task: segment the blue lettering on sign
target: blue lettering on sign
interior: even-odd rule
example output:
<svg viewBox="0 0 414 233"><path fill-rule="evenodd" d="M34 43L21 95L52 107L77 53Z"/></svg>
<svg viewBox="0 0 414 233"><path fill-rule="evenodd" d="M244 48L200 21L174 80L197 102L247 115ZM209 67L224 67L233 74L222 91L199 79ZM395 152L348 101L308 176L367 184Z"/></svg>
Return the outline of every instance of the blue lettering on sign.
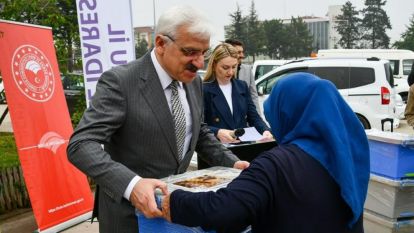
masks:
<svg viewBox="0 0 414 233"><path fill-rule="evenodd" d="M112 43L121 43L128 42L130 39L127 37L125 37L125 31L123 30L116 30L112 29L112 25L108 24L107 26L108 30L109 42ZM110 58L113 65L120 65L125 64L129 61L127 61L127 57L123 55L127 55L127 51L124 49L125 50L120 49L122 50L116 50L111 52Z"/></svg>
<svg viewBox="0 0 414 233"><path fill-rule="evenodd" d="M78 9L79 25L81 33L83 53L84 70L84 74L86 79L85 82L90 83L96 83L103 71L102 61L98 59L101 53L100 38L100 33L98 25L99 21L98 13L96 12L97 6L97 0L79 0L78 3ZM95 91L87 88L86 93L87 99L89 102ZM90 85L86 85L86 87L92 86Z"/></svg>

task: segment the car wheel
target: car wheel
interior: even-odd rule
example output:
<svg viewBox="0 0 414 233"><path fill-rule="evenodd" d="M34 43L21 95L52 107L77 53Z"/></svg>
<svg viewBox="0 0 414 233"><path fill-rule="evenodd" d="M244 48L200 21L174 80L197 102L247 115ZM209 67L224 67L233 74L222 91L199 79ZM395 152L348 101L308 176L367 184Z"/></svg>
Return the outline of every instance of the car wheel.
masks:
<svg viewBox="0 0 414 233"><path fill-rule="evenodd" d="M369 123L367 119L364 117L358 114L357 115L357 116L362 125L363 125L364 129L369 129L371 128Z"/></svg>

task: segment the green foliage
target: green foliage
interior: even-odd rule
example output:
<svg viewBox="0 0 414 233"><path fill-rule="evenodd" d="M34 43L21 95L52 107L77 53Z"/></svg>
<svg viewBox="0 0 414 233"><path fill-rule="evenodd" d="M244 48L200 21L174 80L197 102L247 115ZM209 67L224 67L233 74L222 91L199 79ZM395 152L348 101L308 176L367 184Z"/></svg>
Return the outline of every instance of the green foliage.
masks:
<svg viewBox="0 0 414 233"><path fill-rule="evenodd" d="M361 39L364 40L363 47L375 49L380 48L389 48L390 38L386 33L386 29L392 29L389 18L385 11L382 7L386 4L386 0L365 0L365 4L366 8L361 11L363 16L362 23L361 25L364 30Z"/></svg>
<svg viewBox="0 0 414 233"><path fill-rule="evenodd" d="M246 18L247 30L248 31L247 36L245 43L246 54L251 56L253 57L253 61L255 60L255 56L259 54L260 51L264 44L264 34L263 25L259 22L257 13L255 9L255 5L253 0L252 0L249 14Z"/></svg>
<svg viewBox="0 0 414 233"><path fill-rule="evenodd" d="M407 25L407 30L401 34L401 40L394 43L393 46L394 47L398 49L407 49L413 51L414 51L414 14L413 14L410 20L410 23L408 27Z"/></svg>
<svg viewBox="0 0 414 233"><path fill-rule="evenodd" d="M147 41L143 38L139 38L138 36L138 40L136 44L135 49L136 58L138 58L142 56L146 53L148 52L148 45Z"/></svg>
<svg viewBox="0 0 414 233"><path fill-rule="evenodd" d="M70 0L0 0L0 4L3 8L0 14L0 18L20 22L40 25L52 27L57 54L59 65L62 71L72 72L74 67L73 53L73 48L79 48L80 43L79 36L76 6L76 1Z"/></svg>
<svg viewBox="0 0 414 233"><path fill-rule="evenodd" d="M17 149L13 133L10 133L0 132L0 169L16 166L20 164L18 158Z"/></svg>
<svg viewBox="0 0 414 233"><path fill-rule="evenodd" d="M237 39L243 41L247 41L247 31L246 18L242 16L242 13L238 4L237 3L237 8L235 12L234 13L229 15L231 18L231 23L229 27L225 28L225 38L228 39Z"/></svg>
<svg viewBox="0 0 414 233"><path fill-rule="evenodd" d="M284 55L284 57L292 57L296 58L309 56L312 50L312 43L313 39L305 23L300 17L296 18L291 17L291 22L287 28L288 32L288 35L290 35L290 42L287 47L289 48Z"/></svg>
<svg viewBox="0 0 414 233"><path fill-rule="evenodd" d="M80 121L82 117L84 112L86 109L86 101L85 92L82 92L81 95L78 100L75 106L75 110L72 116L71 115L71 120L73 128L77 128L76 127Z"/></svg>
<svg viewBox="0 0 414 233"><path fill-rule="evenodd" d="M283 49L285 44L287 44L289 40L286 28L283 24L281 20L274 19L272 20L265 20L263 23L263 29L265 38L265 47L262 51L271 58L274 59L280 59L283 53L284 53Z"/></svg>
<svg viewBox="0 0 414 233"><path fill-rule="evenodd" d="M244 17L238 5L236 11L232 14L230 14L231 20L231 24L225 28L225 35L226 39L238 39L245 43L245 54L252 56L254 61L256 56L264 53L273 58L287 58L309 56L312 49L312 45L313 39L306 25L301 18L292 18L292 23L284 25L281 20L273 20L260 22L256 11L254 1L252 1L248 15Z"/></svg>
<svg viewBox="0 0 414 233"><path fill-rule="evenodd" d="M339 43L341 47L348 49L356 48L357 45L360 38L360 34L358 29L361 22L361 18L358 18L359 12L355 8L349 0L341 7L342 14L336 17L337 26L335 27L341 37L339 40Z"/></svg>

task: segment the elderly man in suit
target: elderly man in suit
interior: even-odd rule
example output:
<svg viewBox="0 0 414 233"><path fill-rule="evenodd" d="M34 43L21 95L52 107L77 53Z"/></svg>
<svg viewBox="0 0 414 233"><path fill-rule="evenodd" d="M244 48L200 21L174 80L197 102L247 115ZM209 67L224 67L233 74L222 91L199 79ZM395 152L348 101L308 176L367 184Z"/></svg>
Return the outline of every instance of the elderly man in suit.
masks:
<svg viewBox="0 0 414 233"><path fill-rule="evenodd" d="M256 108L259 113L261 112L261 108L258 101L258 95L255 83L254 75L253 75L251 66L246 64L242 64L242 60L245 58L244 51L244 45L240 40L232 39L226 39L225 42L234 46L238 52L239 57L238 60L238 69L236 75L236 79L239 79L245 81L248 85L250 94L254 104L255 104Z"/></svg>
<svg viewBox="0 0 414 233"><path fill-rule="evenodd" d="M134 210L139 208L148 218L160 214L154 199L154 192L158 187L166 194L166 184L157 179L164 177L185 172L189 165L192 156L195 150L211 165L220 165L244 169L250 164L238 159L218 141L203 122L202 93L201 79L196 78L196 71L203 67L204 55L209 48L210 28L205 19L197 10L186 7L173 7L165 12L160 18L156 29L155 48L139 59L122 66L116 67L103 73L97 85L95 94L90 105L72 136L67 150L69 160L78 168L96 181L98 187L96 192L94 213L98 215L100 232L137 232L138 225Z"/></svg>

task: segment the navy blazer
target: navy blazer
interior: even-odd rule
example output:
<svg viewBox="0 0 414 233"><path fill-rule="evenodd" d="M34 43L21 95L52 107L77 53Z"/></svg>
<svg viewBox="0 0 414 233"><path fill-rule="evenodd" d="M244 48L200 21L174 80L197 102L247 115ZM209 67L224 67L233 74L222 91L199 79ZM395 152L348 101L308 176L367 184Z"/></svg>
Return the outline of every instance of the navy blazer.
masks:
<svg viewBox="0 0 414 233"><path fill-rule="evenodd" d="M233 115L231 112L224 95L219 86L217 80L210 82L203 82L204 104L204 120L212 131L216 136L219 129L229 129L231 130L239 128L244 128L250 126L254 126L261 135L266 130L270 130L258 113L250 95L249 89L247 83L241 80L233 79L231 80L232 86L232 93Z"/></svg>
<svg viewBox="0 0 414 233"><path fill-rule="evenodd" d="M240 232L249 225L252 225L252 232L265 233L359 233L363 233L362 215L352 229L348 229L348 223L353 217L352 211L341 196L340 188L334 179L318 161L295 145L281 145L263 153L251 162L250 166L246 169L226 187L215 192L192 192L181 190L177 190L171 193L170 200L171 222L189 226L200 226L207 230L215 229L217 233L225 232Z"/></svg>

